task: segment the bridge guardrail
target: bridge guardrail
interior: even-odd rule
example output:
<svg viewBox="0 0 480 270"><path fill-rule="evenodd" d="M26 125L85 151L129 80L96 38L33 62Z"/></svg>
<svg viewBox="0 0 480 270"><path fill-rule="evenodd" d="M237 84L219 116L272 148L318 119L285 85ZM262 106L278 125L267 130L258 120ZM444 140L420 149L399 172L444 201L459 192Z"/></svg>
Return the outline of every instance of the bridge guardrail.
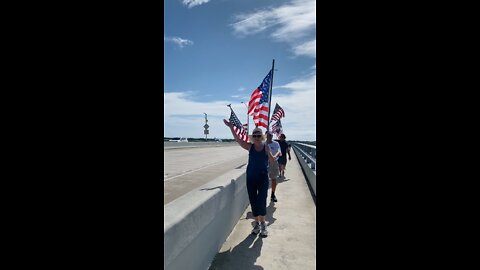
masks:
<svg viewBox="0 0 480 270"><path fill-rule="evenodd" d="M312 170L316 171L316 146L300 143L292 143L292 145L297 147L300 151L301 155L307 162Z"/></svg>
<svg viewBox="0 0 480 270"><path fill-rule="evenodd" d="M301 143L291 142L292 146L299 161L299 162L305 173L305 175L316 197L316 172L317 168L316 163L316 146Z"/></svg>

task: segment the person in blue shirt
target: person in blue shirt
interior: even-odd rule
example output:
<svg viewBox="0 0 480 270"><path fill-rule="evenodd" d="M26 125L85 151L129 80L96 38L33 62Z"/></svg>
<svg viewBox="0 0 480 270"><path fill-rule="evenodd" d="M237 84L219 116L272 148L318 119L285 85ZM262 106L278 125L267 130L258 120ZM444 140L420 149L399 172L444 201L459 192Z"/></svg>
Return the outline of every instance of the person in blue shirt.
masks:
<svg viewBox="0 0 480 270"><path fill-rule="evenodd" d="M246 173L246 181L248 194L253 216L255 217L255 225L252 231L253 234L259 234L265 238L268 234L267 226L265 222L267 203L267 196L269 184L268 169L269 160L275 163L275 159L272 154L269 146L264 142L265 138L261 129L257 127L252 131L252 135L249 134L250 142L243 141L235 132L233 124L225 119L224 120L225 125L229 127L235 139L240 146L249 152L249 158Z"/></svg>

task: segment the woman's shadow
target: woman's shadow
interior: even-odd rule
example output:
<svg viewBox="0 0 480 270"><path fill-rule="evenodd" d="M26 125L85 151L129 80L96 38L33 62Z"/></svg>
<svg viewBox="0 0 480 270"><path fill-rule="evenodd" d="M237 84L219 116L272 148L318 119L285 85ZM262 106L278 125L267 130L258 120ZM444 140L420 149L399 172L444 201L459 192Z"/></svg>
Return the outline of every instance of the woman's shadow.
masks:
<svg viewBox="0 0 480 270"><path fill-rule="evenodd" d="M289 178L287 178L283 176L279 177L276 178L277 184L278 184L292 180Z"/></svg>
<svg viewBox="0 0 480 270"><path fill-rule="evenodd" d="M249 234L245 239L232 249L217 254L210 267L209 270L237 269L240 270L263 270L264 268L258 265L254 265L258 257L260 256L263 243L263 239L257 235ZM273 213L276 211L275 202L271 201L267 208L267 212L265 219L270 227L275 222L276 218L273 217ZM249 211L244 219L251 219L252 228L255 224L255 219L251 211Z"/></svg>
<svg viewBox="0 0 480 270"><path fill-rule="evenodd" d="M273 214L276 210L275 203L272 201L270 201L270 203L267 208L267 212L265 218L266 221L268 226L272 225L276 220L277 219L273 217ZM254 217L251 211L247 212L245 219L252 219L251 223L252 227L252 229L256 222Z"/></svg>
<svg viewBox="0 0 480 270"><path fill-rule="evenodd" d="M273 217L273 214L276 210L275 203L272 201L270 201L270 203L267 208L267 212L265 218L265 219L267 222L268 226L271 226L276 220L277 219Z"/></svg>
<svg viewBox="0 0 480 270"><path fill-rule="evenodd" d="M209 269L210 270L217 270L234 269L243 270L247 269L258 270L263 270L264 268L258 265L254 265L258 257L260 256L263 243L263 239L253 234L249 234L245 239L232 249L217 254Z"/></svg>

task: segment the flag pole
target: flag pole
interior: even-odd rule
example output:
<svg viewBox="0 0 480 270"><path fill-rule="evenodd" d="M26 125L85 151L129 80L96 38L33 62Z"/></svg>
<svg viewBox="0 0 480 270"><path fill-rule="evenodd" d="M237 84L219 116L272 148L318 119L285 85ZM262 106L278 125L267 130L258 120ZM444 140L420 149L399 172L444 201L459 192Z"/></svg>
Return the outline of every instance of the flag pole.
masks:
<svg viewBox="0 0 480 270"><path fill-rule="evenodd" d="M242 101L241 103L245 105L247 110L247 135L249 132L249 120L248 109L248 105Z"/></svg>
<svg viewBox="0 0 480 270"><path fill-rule="evenodd" d="M272 92L273 82L274 66L274 60L275 62L274 58L272 61L272 73L270 85L269 94L269 103L268 114L268 118L267 131L270 131L269 126L270 128L269 122L270 124L270 112L271 102Z"/></svg>

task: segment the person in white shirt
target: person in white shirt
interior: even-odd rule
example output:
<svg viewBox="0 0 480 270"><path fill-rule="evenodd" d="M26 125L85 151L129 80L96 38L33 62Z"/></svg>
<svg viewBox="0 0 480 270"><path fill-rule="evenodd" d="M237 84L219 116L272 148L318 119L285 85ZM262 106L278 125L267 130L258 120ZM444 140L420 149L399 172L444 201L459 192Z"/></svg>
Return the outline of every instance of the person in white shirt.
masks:
<svg viewBox="0 0 480 270"><path fill-rule="evenodd" d="M266 144L270 147L272 156L273 156L275 160L273 163L270 159L269 162L269 168L268 170L269 176L272 182L272 186L271 201L276 202L277 202L277 198L276 198L275 194L277 183L276 178L278 177L279 173L279 168L278 159L282 154L280 150L280 146L278 142L272 140L273 134L269 131L266 132L267 138Z"/></svg>

